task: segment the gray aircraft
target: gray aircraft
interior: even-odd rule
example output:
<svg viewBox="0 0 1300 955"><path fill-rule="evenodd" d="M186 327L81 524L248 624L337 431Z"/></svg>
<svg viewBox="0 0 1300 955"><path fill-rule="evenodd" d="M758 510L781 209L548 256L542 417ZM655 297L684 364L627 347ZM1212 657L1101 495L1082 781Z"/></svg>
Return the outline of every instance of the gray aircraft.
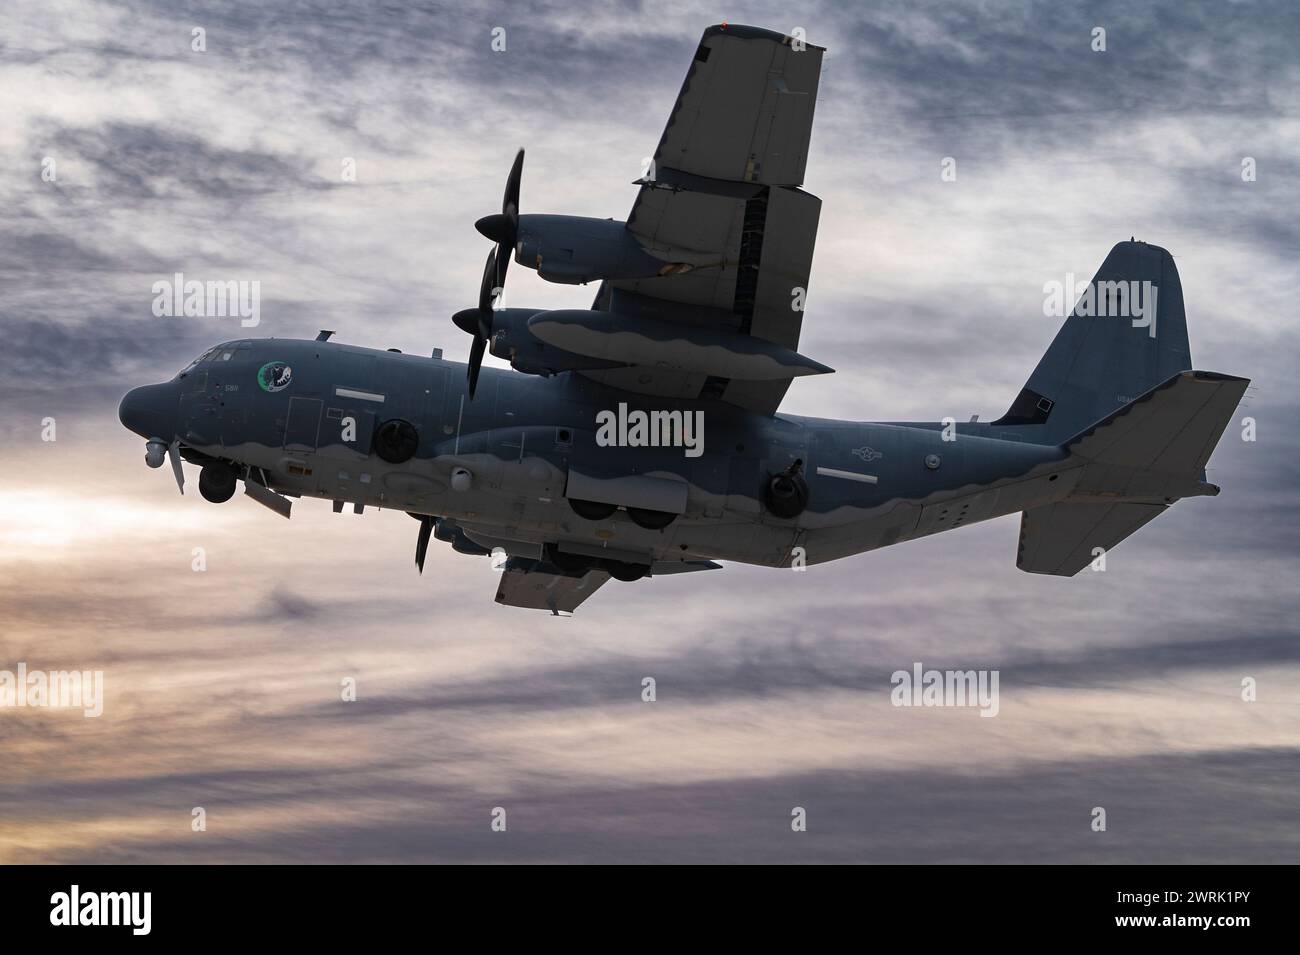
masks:
<svg viewBox="0 0 1300 955"><path fill-rule="evenodd" d="M522 149L508 176L502 210L475 225L492 242L476 306L452 318L473 340L469 364L353 346L329 340L236 340L211 348L168 382L134 389L120 403L122 424L145 439L148 466L170 465L183 494L183 461L200 466L199 491L210 502L228 501L237 489L288 518L293 497L405 510L419 521L415 562L422 572L431 537L464 554L493 555L501 574L497 602L569 613L606 581L718 568L717 559L784 568L819 563L1022 511L1018 566L1028 572L1071 576L1183 497L1218 494L1204 470L1249 381L1192 369L1178 272L1165 249L1132 240L1115 245L1007 413L993 422L879 423L818 419L777 413L792 379L832 370L796 352L821 200L802 190L823 49L752 26L718 25L705 31L627 222L519 212ZM497 308L510 257L554 283L600 283L591 309ZM487 349L514 369L480 368Z"/></svg>

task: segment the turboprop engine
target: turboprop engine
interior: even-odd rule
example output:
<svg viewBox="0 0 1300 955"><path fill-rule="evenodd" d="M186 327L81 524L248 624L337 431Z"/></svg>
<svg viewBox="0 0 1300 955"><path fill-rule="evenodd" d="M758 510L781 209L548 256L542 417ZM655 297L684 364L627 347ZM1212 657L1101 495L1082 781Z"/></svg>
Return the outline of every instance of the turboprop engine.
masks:
<svg viewBox="0 0 1300 955"><path fill-rule="evenodd" d="M686 267L665 262L647 253L622 221L558 215L529 214L520 216L515 261L524 266L535 269L547 281L564 284L584 284L605 279L630 279L654 277L683 271Z"/></svg>
<svg viewBox="0 0 1300 955"><path fill-rule="evenodd" d="M521 148L508 177L501 212L480 218L475 225L480 233L497 244L499 257L504 258L513 250L515 262L537 271L547 281L564 284L584 284L605 279L626 279L647 278L687 271L692 267L685 263L664 261L646 252L622 221L562 215L536 214L522 215L519 211L519 192L524 152Z"/></svg>

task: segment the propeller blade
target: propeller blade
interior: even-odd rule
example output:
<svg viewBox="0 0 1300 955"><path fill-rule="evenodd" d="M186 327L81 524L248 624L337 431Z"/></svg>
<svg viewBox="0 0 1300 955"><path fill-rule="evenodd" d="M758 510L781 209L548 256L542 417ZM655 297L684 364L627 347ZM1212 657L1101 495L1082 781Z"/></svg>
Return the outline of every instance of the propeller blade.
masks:
<svg viewBox="0 0 1300 955"><path fill-rule="evenodd" d="M476 335L472 346L468 370L468 391L470 399L473 400L487 343L486 338Z"/></svg>
<svg viewBox="0 0 1300 955"><path fill-rule="evenodd" d="M494 246L489 252L485 265L480 287L478 306L481 313L487 313L490 328L490 317L494 302L493 290L500 287L496 281L498 270L497 259L498 261L497 248ZM480 327L484 318L480 317Z"/></svg>
<svg viewBox="0 0 1300 955"><path fill-rule="evenodd" d="M512 245L503 244L496 247L496 255L494 273L494 284L493 291L503 294L506 276L511 258ZM500 307L500 294L493 294L491 304L493 308Z"/></svg>
<svg viewBox="0 0 1300 955"><path fill-rule="evenodd" d="M516 156L508 178L503 199L502 213L510 220L512 232L512 240L509 245L514 245L513 233L517 232L520 188L521 178L525 152L521 147Z"/></svg>
<svg viewBox="0 0 1300 955"><path fill-rule="evenodd" d="M434 519L423 515L420 519L420 527L417 540L415 561L419 572L422 574L430 538L434 527Z"/></svg>
<svg viewBox="0 0 1300 955"><path fill-rule="evenodd" d="M179 490L182 495L184 494L184 475L181 460L179 453L179 439L175 439L169 446L167 452L175 479Z"/></svg>

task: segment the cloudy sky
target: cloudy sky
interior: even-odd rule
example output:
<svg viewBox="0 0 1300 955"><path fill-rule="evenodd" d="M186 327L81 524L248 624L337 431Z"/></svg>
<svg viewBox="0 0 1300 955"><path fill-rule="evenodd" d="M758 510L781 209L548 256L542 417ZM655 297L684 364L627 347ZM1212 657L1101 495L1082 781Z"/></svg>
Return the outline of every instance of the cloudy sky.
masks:
<svg viewBox="0 0 1300 955"><path fill-rule="evenodd" d="M1300 11L1274 3L931 4L649 3L204 3L8 0L0 31L0 668L103 669L105 712L0 709L0 861L746 861L1095 862L1294 861L1300 846L1300 673L1296 302L1300 300ZM800 350L839 369L791 388L785 411L866 421L1000 415L1056 331L1042 312L1043 282L1091 275L1113 243L1133 235L1171 249L1180 268L1196 367L1250 377L1257 442L1232 424L1210 464L1221 497L1187 500L1111 553L1107 571L1058 580L1016 570L1017 518L1006 518L797 573L732 565L716 573L608 585L571 619L496 606L489 562L435 547L422 578L411 566L416 524L401 513L332 514L326 503L300 502L288 524L241 496L217 508L144 466L142 442L119 426L115 405L130 386L165 379L211 344L242 335L235 319L154 318L152 283L172 275L261 281L261 336L306 337L331 327L344 342L465 358L469 342L448 317L474 300L486 245L471 223L496 208L515 148L527 146L523 210L624 218L703 28L722 19L806 34L827 50L805 187L825 201ZM889 674L914 664L1000 670L1001 713L891 707ZM586 307L590 290L554 286L513 269L511 305ZM807 809L808 831L791 832L793 806ZM957 159L957 181L940 181L942 157ZM493 807L507 810L507 832L490 831ZM358 701L340 700L342 679L357 680ZM1090 831L1096 806L1107 809L1107 832ZM657 680L657 702L640 699L645 676ZM492 52L492 28L506 28L506 51ZM191 831L193 808L206 810L207 831ZM1244 678L1257 680L1258 700L1241 700Z"/></svg>

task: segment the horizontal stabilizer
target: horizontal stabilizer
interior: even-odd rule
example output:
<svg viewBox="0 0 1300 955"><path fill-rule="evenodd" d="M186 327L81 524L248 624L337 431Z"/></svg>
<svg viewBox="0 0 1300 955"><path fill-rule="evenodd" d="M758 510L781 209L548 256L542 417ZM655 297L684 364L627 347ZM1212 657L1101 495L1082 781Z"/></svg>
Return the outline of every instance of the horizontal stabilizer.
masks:
<svg viewBox="0 0 1300 955"><path fill-rule="evenodd" d="M1094 504L1058 503L1023 511L1017 565L1022 571L1070 577L1088 565L1098 556L1093 549L1101 548L1107 551L1166 510L1166 505L1134 503Z"/></svg>
<svg viewBox="0 0 1300 955"><path fill-rule="evenodd" d="M1249 383L1248 379L1211 372L1185 371L1171 377L1066 442L1065 449L1074 455L1102 464L1179 474L1198 474L1204 469L1213 450L1230 420Z"/></svg>
<svg viewBox="0 0 1300 955"><path fill-rule="evenodd" d="M1172 376L1064 443L1063 449L1086 465L1068 500L1023 511L1017 565L1026 572L1071 576L1090 564L1099 554L1098 549L1109 550L1183 497L1218 493L1218 489L1204 481L1205 467L1249 383L1247 379L1210 372L1184 371Z"/></svg>

